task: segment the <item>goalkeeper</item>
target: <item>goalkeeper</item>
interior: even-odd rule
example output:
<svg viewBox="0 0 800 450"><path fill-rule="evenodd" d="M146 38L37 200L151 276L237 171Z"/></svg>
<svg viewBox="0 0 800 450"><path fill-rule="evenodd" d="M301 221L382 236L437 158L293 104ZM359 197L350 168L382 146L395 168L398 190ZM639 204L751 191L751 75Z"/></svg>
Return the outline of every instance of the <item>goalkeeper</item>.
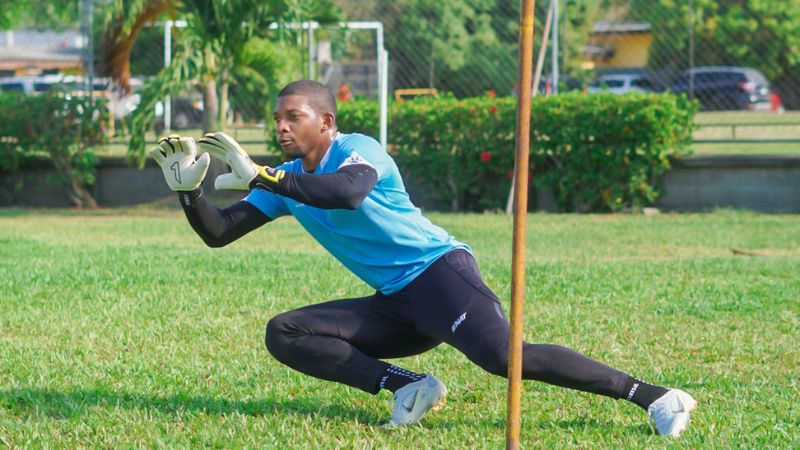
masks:
<svg viewBox="0 0 800 450"><path fill-rule="evenodd" d="M470 248L425 218L409 199L397 166L376 140L360 134L343 134L336 127L336 100L323 84L303 79L289 84L278 95L274 118L278 140L289 161L275 168L256 165L233 139L223 133L208 134L198 142L203 153L198 159L194 139L174 136L163 139L151 154L161 166L169 186L179 194L180 202L193 229L210 247L221 247L281 216L292 215L319 243L352 272L376 290L368 297L334 300L286 312L271 319L266 326L266 347L277 360L292 368L315 377L342 383L376 395L382 388L394 392L394 406L388 427L414 423L443 402L447 391L443 383L430 374L418 374L396 366L384 360L420 354L444 342L455 347L483 369L498 376L507 376L508 324L498 298L483 282ZM678 435L686 427L696 400L683 391L648 384L569 349L557 345L524 343L523 351L523 378L630 401L645 409L659 434ZM229 165L232 171L215 179L215 188L249 191L245 198L225 209L218 209L207 200L200 186L209 164L209 153Z"/></svg>

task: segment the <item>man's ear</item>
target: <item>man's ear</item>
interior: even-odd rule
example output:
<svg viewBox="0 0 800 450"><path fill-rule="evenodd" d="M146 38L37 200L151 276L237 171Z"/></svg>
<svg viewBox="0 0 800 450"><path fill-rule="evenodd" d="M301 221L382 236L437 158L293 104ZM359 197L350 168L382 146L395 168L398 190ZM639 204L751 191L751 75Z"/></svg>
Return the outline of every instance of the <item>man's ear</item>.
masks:
<svg viewBox="0 0 800 450"><path fill-rule="evenodd" d="M327 131L335 127L335 116L331 113L327 112L322 114L322 132Z"/></svg>

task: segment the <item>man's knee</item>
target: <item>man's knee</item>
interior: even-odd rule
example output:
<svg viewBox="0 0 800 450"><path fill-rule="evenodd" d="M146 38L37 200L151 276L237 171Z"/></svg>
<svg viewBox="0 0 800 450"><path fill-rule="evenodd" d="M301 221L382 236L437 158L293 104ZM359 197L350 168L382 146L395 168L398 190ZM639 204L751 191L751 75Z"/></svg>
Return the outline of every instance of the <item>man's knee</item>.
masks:
<svg viewBox="0 0 800 450"><path fill-rule="evenodd" d="M292 339L291 317L289 313L284 313L270 319L266 327L265 340L265 344L269 352L279 361L283 361L289 352L289 347Z"/></svg>
<svg viewBox="0 0 800 450"><path fill-rule="evenodd" d="M506 377L508 372L508 358L507 349L503 348L495 348L484 352L471 359L484 370L494 375Z"/></svg>

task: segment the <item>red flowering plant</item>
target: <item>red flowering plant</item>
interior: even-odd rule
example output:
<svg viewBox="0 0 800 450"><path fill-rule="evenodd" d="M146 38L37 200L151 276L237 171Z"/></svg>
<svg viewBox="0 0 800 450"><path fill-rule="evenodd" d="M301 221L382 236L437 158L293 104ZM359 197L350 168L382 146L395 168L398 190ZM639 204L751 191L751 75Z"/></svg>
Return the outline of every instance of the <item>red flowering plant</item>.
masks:
<svg viewBox="0 0 800 450"><path fill-rule="evenodd" d="M550 97L538 97L533 100L531 112L531 169L536 171L532 186L554 190L560 209L567 211L612 211L649 204L657 198L659 177L669 170L671 159L685 154L689 143L696 104L683 97L668 95L590 95L568 93ZM504 207L513 174L515 141L516 99L487 97L463 99L441 96L437 98L420 98L390 105L389 114L389 140L396 152L393 156L401 169L414 201L435 209L466 210L500 209ZM339 108L337 123L344 132L361 131L377 137L377 102L348 102Z"/></svg>
<svg viewBox="0 0 800 450"><path fill-rule="evenodd" d="M470 98L458 100L447 96L434 99L425 99L404 103L395 113L392 129L392 141L398 143L397 160L408 182L423 187L422 191L433 206L440 209L461 210L487 210L503 208L509 187L505 174L513 165L514 142L513 127L508 127L508 121L513 124L515 113L513 99Z"/></svg>
<svg viewBox="0 0 800 450"><path fill-rule="evenodd" d="M388 148L400 167L407 185L412 192L412 200L437 209L462 210L501 209L505 203L509 187L506 172L513 168L515 104L513 98L478 98L458 99L448 96L424 97L391 104L389 110L390 128ZM377 102L355 101L338 106L337 125L345 132L359 131L378 138Z"/></svg>

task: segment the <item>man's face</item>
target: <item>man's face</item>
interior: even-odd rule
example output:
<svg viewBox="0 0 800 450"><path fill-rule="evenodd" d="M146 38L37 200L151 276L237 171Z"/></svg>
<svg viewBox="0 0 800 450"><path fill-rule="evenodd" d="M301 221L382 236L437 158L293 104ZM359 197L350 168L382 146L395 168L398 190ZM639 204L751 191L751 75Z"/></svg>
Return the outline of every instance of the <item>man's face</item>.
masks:
<svg viewBox="0 0 800 450"><path fill-rule="evenodd" d="M295 95L278 97L273 117L275 122L278 141L288 158L303 158L311 152L316 150L324 141L325 132L328 128L325 122L323 114L319 114L313 110L305 96Z"/></svg>

